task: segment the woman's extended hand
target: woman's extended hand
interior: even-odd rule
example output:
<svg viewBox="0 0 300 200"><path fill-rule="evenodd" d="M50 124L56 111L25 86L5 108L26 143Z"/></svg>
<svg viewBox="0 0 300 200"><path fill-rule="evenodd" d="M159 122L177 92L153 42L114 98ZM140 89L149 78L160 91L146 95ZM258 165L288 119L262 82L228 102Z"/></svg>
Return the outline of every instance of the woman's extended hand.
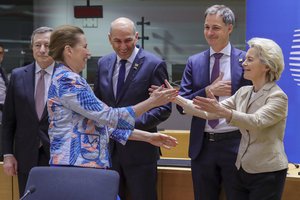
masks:
<svg viewBox="0 0 300 200"><path fill-rule="evenodd" d="M160 88L159 86L155 85L151 85L151 87L147 90L149 91L149 95L151 95L153 92L154 91ZM160 86L164 89L168 88L166 89L174 89L171 85L167 80L163 81L165 82L165 86L164 85ZM166 88L165 87L166 86Z"/></svg>
<svg viewBox="0 0 300 200"><path fill-rule="evenodd" d="M159 88L160 87L156 85L152 85L150 86L152 87L148 88L149 95L150 97L153 92L155 90Z"/></svg>
<svg viewBox="0 0 300 200"><path fill-rule="evenodd" d="M171 149L172 147L176 147L176 146L178 143L177 139L168 135L157 132L158 133L151 133L151 137L150 135L148 142L153 145L160 147L166 148L167 149Z"/></svg>
<svg viewBox="0 0 300 200"><path fill-rule="evenodd" d="M133 108L137 117L144 113L145 112L153 108L161 106L173 101L178 94L177 90L172 88L169 89L165 88L163 85L159 87L154 87L153 89L149 89L149 91L150 97L144 101L133 106Z"/></svg>
<svg viewBox="0 0 300 200"><path fill-rule="evenodd" d="M149 98L150 102L154 105L154 107L160 106L170 102L173 101L178 94L177 90L173 88L165 88L163 85L159 87L155 86L151 87L154 89L150 89L149 87L149 92L150 96Z"/></svg>
<svg viewBox="0 0 300 200"><path fill-rule="evenodd" d="M193 99L193 104L197 105L195 107L198 109L212 113L218 113L221 107L222 108L221 106L213 94L209 89L207 95L208 98L197 96Z"/></svg>
<svg viewBox="0 0 300 200"><path fill-rule="evenodd" d="M209 97L207 98L197 96L193 99L193 103L195 106L195 108L206 112L215 114L217 116L213 118L226 118L229 122L232 116L232 112L231 110L226 108L221 105L210 90L208 90L207 96Z"/></svg>
<svg viewBox="0 0 300 200"><path fill-rule="evenodd" d="M129 140L142 141L147 142L153 145L164 148L169 149L176 146L178 144L177 139L171 136L157 132L150 132L137 129L134 129L130 136L129 135Z"/></svg>

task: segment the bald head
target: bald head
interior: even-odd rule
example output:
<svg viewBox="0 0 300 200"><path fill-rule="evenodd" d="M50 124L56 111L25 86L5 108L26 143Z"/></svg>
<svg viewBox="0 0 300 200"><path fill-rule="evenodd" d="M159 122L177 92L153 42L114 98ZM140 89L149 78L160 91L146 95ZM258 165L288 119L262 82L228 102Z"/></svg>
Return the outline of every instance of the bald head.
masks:
<svg viewBox="0 0 300 200"><path fill-rule="evenodd" d="M138 32L136 32L136 29L134 24L133 21L127 18L121 17L122 18L118 18L111 23L110 31L108 35L109 40L113 48L118 56L122 59L128 59L132 54L136 46L138 39Z"/></svg>
<svg viewBox="0 0 300 200"><path fill-rule="evenodd" d="M116 30L125 30L129 32L132 32L133 36L136 32L136 29L133 21L129 19L124 17L122 17L115 19L111 24L110 30L109 34L114 34L112 33Z"/></svg>

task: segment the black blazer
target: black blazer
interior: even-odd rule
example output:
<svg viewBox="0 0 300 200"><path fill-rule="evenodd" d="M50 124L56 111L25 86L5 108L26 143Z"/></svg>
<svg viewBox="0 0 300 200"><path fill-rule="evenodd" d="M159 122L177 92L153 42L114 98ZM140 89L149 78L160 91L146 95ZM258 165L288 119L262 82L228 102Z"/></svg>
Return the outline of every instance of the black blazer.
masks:
<svg viewBox="0 0 300 200"><path fill-rule="evenodd" d="M18 171L25 173L28 173L32 167L37 166L38 162L38 158L39 142L42 142L44 150L49 154L49 145L48 128L49 126L47 109L45 108L41 120L39 120L36 112L34 96L35 86L35 64L32 63L23 67L17 68L12 71L11 77L8 88L4 106L2 123L3 123L2 137L3 145L3 154L14 154L14 155L18 162Z"/></svg>

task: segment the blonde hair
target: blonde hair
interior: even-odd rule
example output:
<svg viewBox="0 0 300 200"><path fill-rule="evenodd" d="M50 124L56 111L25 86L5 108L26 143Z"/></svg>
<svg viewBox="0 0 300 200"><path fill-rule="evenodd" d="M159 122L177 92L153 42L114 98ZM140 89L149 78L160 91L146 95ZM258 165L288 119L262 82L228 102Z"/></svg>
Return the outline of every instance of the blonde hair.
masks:
<svg viewBox="0 0 300 200"><path fill-rule="evenodd" d="M277 43L270 39L256 37L251 39L247 42L250 48L252 48L256 49L257 53L258 56L261 62L268 66L269 70L267 74L267 77L268 81L274 81L279 80L280 77L284 69L284 57L282 51L280 47Z"/></svg>

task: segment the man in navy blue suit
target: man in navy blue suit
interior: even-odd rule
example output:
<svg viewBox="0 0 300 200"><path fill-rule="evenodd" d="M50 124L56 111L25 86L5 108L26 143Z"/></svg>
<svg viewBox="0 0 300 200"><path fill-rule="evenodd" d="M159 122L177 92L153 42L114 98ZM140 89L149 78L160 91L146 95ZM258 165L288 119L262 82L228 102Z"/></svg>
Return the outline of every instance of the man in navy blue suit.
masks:
<svg viewBox="0 0 300 200"><path fill-rule="evenodd" d="M44 166L48 165L50 156L48 130L49 124L48 119L48 115L46 107L47 96L54 67L54 61L48 54L48 49L52 28L46 27L40 27L33 32L31 39L31 43L33 54L35 61L32 63L23 67L17 68L12 71L4 106L3 115L3 129L2 133L4 162L3 167L6 174L10 176L18 175L19 191L21 197L24 192L30 169L35 166ZM43 83L44 85L43 97L39 102L41 106L39 113L36 108L36 100L38 85ZM43 80L42 82L37 81L40 79L44 69Z"/></svg>
<svg viewBox="0 0 300 200"><path fill-rule="evenodd" d="M206 97L209 88L220 101L232 95L242 86L249 83L243 77L243 69L241 64L245 56L245 52L235 48L231 44L229 40L230 35L233 30L235 19L233 12L227 7L222 5L214 5L206 10L205 14L204 31L204 35L210 47L208 50L202 52L189 57L182 79L181 86L179 94L188 99L192 99L196 96L201 96ZM241 135L237 127L228 126L224 118L216 121L207 121L201 118L193 117L191 126L190 135L189 154L191 161L192 174L195 200L218 200L220 193L222 183L225 190L227 200L231 200L232 186L232 181L236 170L235 163ZM215 80L212 80L212 74L217 74ZM181 107L177 107L180 112L184 112Z"/></svg>
<svg viewBox="0 0 300 200"><path fill-rule="evenodd" d="M148 88L152 85L162 85L165 79L168 79L167 67L165 62L153 54L135 46L138 40L138 33L133 22L127 18L118 18L111 23L110 31L108 36L111 44L115 52L99 59L98 64L98 68L94 88L95 93L98 98L110 106L115 107L122 107L136 104L148 98L149 96ZM118 171L120 175L120 187L119 194L122 200L125 200L127 196L131 196L131 200L153 200L157 199L156 183L157 181L157 161L159 158L159 149L156 147L144 142L130 141L124 146L111 141L112 168ZM136 119L135 128L151 132L157 132L157 125L169 117L171 112L171 105L170 104L152 109Z"/></svg>

